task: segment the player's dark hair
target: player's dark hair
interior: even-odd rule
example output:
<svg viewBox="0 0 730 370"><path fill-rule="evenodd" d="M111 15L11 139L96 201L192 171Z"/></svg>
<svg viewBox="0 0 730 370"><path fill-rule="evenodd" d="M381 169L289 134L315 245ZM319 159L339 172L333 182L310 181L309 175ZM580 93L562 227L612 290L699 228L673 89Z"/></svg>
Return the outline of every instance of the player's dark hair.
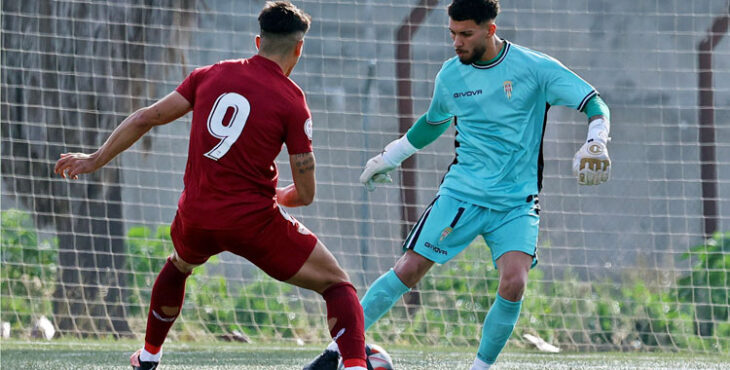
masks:
<svg viewBox="0 0 730 370"><path fill-rule="evenodd" d="M291 3L287 1L268 1L265 5L258 18L262 36L266 34L288 35L296 32L306 33L310 27L311 17Z"/></svg>
<svg viewBox="0 0 730 370"><path fill-rule="evenodd" d="M287 1L268 1L265 5L258 18L260 29L260 35L262 40L260 50L267 53L276 54L284 54L290 51L309 29L311 21L311 17L291 3Z"/></svg>
<svg viewBox="0 0 730 370"><path fill-rule="evenodd" d="M495 20L500 10L499 0L453 0L451 4L448 7L448 14L450 18L456 21L460 21L473 20L476 24L480 25L488 21Z"/></svg>

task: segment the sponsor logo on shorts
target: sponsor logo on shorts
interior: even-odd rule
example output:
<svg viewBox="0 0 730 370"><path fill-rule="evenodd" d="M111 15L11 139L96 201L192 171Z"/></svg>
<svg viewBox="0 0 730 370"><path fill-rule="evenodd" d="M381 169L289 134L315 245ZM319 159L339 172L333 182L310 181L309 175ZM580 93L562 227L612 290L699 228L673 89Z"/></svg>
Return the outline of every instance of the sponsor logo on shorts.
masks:
<svg viewBox="0 0 730 370"><path fill-rule="evenodd" d="M448 252L436 246L435 246L428 242L425 242L425 247L430 249L434 251L436 253L444 255L448 255Z"/></svg>
<svg viewBox="0 0 730 370"><path fill-rule="evenodd" d="M440 238L439 237L439 242L443 241L452 231L453 229L450 227L446 227L442 232Z"/></svg>

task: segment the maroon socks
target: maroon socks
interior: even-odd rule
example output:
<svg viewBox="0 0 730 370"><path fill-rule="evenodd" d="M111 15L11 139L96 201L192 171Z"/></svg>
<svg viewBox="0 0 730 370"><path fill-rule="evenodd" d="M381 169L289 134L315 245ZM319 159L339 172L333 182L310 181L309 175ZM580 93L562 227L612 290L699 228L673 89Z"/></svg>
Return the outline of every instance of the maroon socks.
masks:
<svg viewBox="0 0 730 370"><path fill-rule="evenodd" d="M363 315L363 311L357 296L354 286L348 282L343 282L332 285L321 294L326 302L328 323L331 335L337 344L345 367L358 366L366 367L365 358L365 349Z"/></svg>
<svg viewBox="0 0 730 370"><path fill-rule="evenodd" d="M181 310L184 299L186 278L190 275L180 272L169 258L161 271L158 275L152 289L150 308L148 316L145 340L145 350L150 353L155 354L159 352L166 337L170 329Z"/></svg>

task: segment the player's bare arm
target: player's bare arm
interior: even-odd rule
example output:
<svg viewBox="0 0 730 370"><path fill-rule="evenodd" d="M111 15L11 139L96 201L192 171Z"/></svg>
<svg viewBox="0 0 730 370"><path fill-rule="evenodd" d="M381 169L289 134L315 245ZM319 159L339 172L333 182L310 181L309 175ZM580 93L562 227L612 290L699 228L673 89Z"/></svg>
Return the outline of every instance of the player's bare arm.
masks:
<svg viewBox="0 0 730 370"><path fill-rule="evenodd" d="M62 153L54 168L54 172L65 178L78 179L78 175L93 172L102 167L133 144L154 126L166 124L182 116L191 110L192 106L184 97L177 92L173 92L149 107L142 108L129 115L112 133L106 141L98 150L91 154L79 153Z"/></svg>
<svg viewBox="0 0 730 370"><path fill-rule="evenodd" d="M287 207L294 207L310 205L314 198L316 189L315 170L316 161L313 152L308 153L292 154L289 159L294 183L286 187L276 189L278 203Z"/></svg>

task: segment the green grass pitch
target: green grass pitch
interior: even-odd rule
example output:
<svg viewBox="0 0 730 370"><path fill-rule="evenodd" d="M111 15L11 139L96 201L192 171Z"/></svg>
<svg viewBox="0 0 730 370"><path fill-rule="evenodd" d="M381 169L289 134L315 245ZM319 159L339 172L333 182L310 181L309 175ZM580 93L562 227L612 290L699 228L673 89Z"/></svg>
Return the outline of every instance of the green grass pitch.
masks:
<svg viewBox="0 0 730 370"><path fill-rule="evenodd" d="M190 343L171 343L166 345L161 369L251 370L276 370L299 369L320 352L319 348L310 346L254 344L208 343L202 344ZM730 369L730 354L637 353L571 353L549 354L526 351L507 351L501 355L495 370L508 369ZM0 344L0 368L8 369L129 369L128 357L141 344L131 341L100 342L96 341L71 341L33 342L2 340ZM393 357L396 369L441 369L445 370L469 369L474 355L472 349L392 347L387 349Z"/></svg>

